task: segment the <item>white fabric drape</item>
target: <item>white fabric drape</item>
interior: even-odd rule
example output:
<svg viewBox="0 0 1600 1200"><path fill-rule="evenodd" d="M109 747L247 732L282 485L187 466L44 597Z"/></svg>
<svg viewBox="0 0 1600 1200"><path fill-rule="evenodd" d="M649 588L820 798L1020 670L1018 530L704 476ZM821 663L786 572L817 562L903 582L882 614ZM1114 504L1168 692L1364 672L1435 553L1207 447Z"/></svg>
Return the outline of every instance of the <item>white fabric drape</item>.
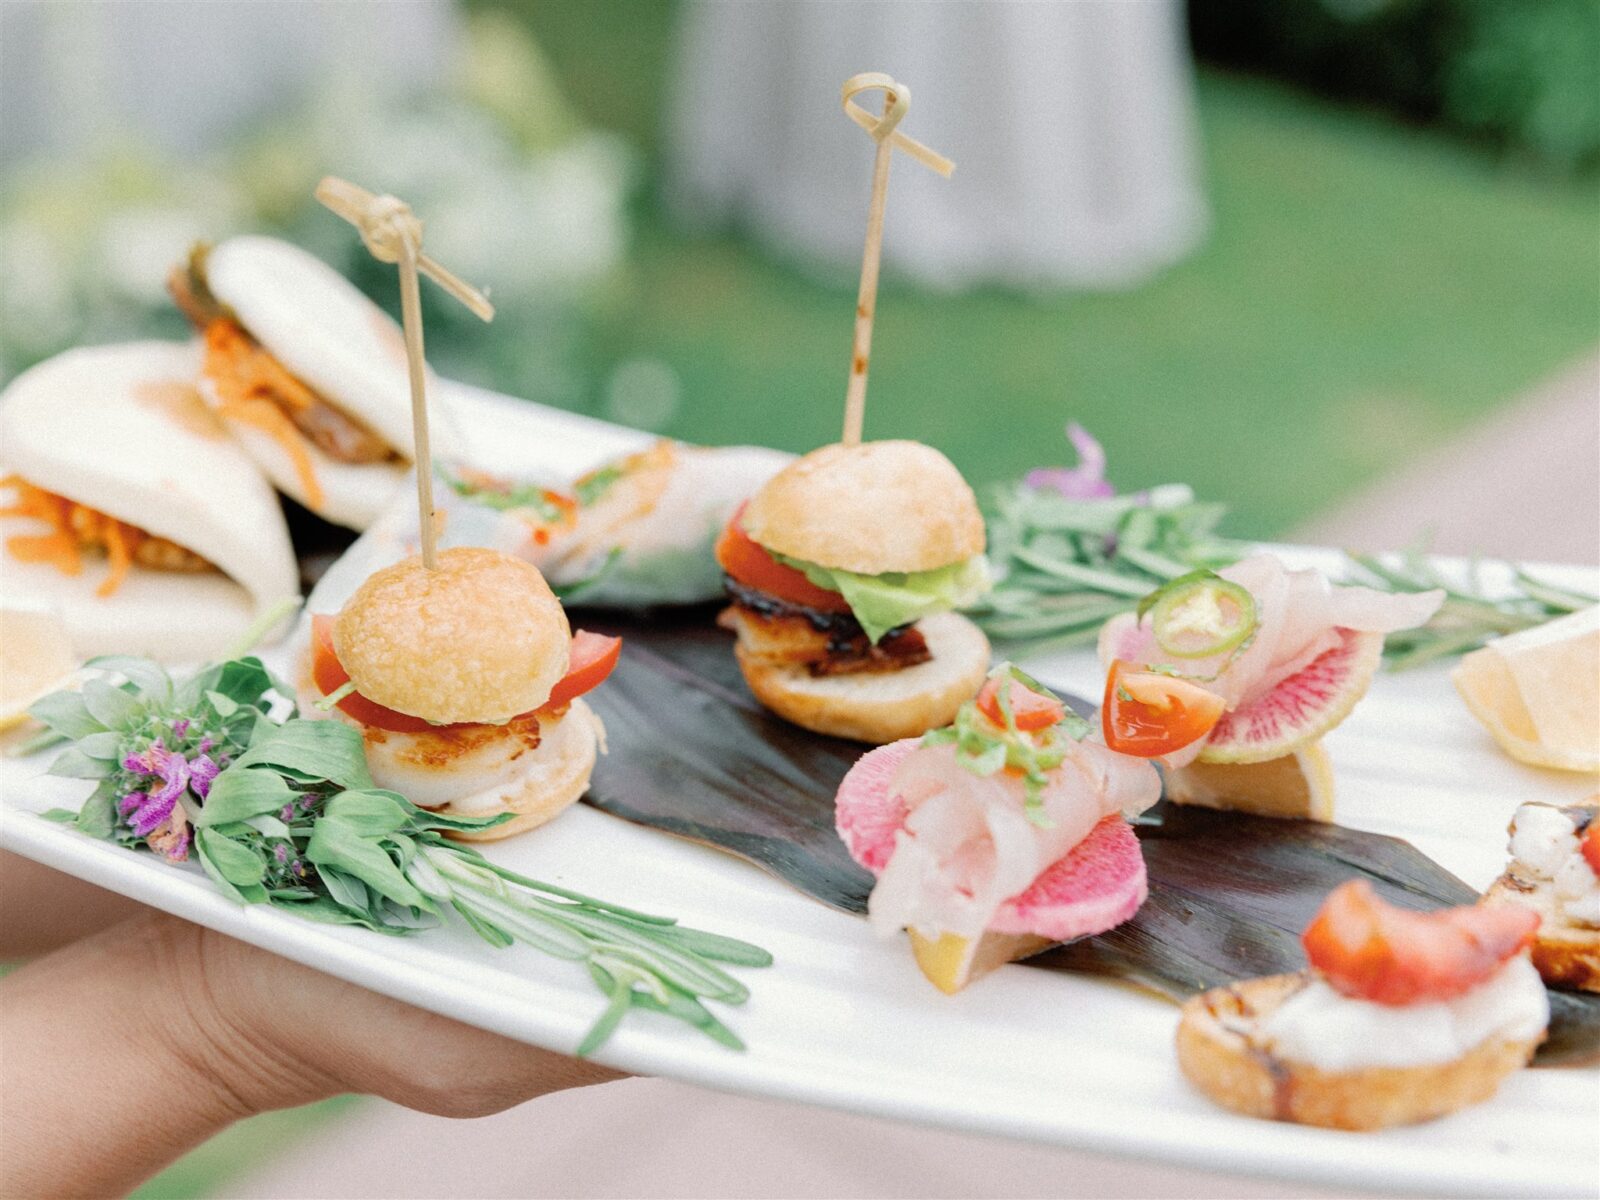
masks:
<svg viewBox="0 0 1600 1200"><path fill-rule="evenodd" d="M885 262L922 282L948 286L993 282L1032 287L1119 287L1134 284L1184 256L1202 236L1208 216L1199 181L1191 76L1181 5L1175 0L1084 0L1030 3L995 0L881 0L865 3L794 0L695 0L685 11L669 137L669 200L685 220L710 224L737 221L786 252L842 266L859 261L870 176L871 142L839 109L839 84L865 70L886 71L912 88L913 102L903 130L957 160L956 176L943 181L902 156L895 165L886 225Z"/></svg>

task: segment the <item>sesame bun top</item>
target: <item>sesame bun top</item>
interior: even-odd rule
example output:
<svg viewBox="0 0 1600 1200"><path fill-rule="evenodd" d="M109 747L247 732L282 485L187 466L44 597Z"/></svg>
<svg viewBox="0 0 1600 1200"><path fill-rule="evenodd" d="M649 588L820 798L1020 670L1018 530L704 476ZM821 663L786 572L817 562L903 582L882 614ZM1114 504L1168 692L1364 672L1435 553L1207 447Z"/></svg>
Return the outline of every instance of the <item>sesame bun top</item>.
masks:
<svg viewBox="0 0 1600 1200"><path fill-rule="evenodd" d="M571 634L565 612L538 570L527 562L491 549L460 547L440 551L433 571L416 556L373 573L336 616L332 638L338 657L360 694L376 703L440 724L462 722L501 723L540 706L569 668Z"/></svg>
<svg viewBox="0 0 1600 1200"><path fill-rule="evenodd" d="M863 574L932 570L980 555L985 545L984 525L973 492L952 463L941 452L915 441L893 440L821 447L784 468L749 500L742 526L750 538L768 550L822 566Z"/></svg>

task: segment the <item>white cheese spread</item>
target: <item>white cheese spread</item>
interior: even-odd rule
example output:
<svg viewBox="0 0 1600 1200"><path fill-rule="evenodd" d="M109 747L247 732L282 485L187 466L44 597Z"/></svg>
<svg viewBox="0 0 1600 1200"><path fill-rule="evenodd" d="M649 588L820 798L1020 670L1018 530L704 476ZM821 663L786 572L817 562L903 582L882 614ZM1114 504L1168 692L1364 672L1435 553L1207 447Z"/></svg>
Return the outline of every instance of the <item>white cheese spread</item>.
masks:
<svg viewBox="0 0 1600 1200"><path fill-rule="evenodd" d="M1375 1067L1410 1067L1453 1062L1490 1039L1528 1041L1545 1029L1549 1019L1548 998L1542 981L1526 955L1519 955L1480 985L1453 1000L1394 1007L1343 995L1317 977L1262 1020L1258 1036L1264 1047L1276 1056L1332 1072L1346 1072Z"/></svg>

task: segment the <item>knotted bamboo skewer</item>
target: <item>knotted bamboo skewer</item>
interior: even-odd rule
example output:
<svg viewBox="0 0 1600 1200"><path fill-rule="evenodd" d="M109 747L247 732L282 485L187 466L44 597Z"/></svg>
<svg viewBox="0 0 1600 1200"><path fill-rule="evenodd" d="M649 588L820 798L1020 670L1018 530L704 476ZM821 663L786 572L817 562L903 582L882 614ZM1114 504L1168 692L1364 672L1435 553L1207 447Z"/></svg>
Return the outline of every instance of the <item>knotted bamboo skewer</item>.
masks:
<svg viewBox="0 0 1600 1200"><path fill-rule="evenodd" d="M860 282L841 442L849 446L861 442L869 358L881 257L884 214L892 153L896 148L947 179L956 165L944 156L896 130L908 111L911 97L909 88L883 73L871 72L852 76L842 87L842 105L847 116L869 133L876 143L873 180ZM853 97L870 89L884 92L883 112L876 117L856 103Z"/></svg>
<svg viewBox="0 0 1600 1200"><path fill-rule="evenodd" d="M378 261L399 265L402 318L411 395L422 558L425 568L434 569L436 558L436 532L432 466L426 396L426 371L420 298L419 273L429 276L482 320L491 321L495 312L487 297L422 252L422 223L406 203L391 195L377 195L343 179L324 177L315 190L317 200L357 229L364 244Z"/></svg>

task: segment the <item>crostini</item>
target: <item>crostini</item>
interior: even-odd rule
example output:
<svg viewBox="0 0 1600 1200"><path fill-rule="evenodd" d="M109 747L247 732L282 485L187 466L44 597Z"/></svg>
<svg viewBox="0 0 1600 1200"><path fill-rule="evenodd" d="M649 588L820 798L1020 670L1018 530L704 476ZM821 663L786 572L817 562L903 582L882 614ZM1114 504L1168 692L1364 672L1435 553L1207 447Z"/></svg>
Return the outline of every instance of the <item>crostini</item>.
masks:
<svg viewBox="0 0 1600 1200"><path fill-rule="evenodd" d="M1557 806L1536 801L1519 806L1509 826L1511 859L1505 872L1487 894L1489 901L1523 906L1539 914L1541 920L1531 959L1548 984L1600 992L1600 819L1600 794L1572 806Z"/></svg>
<svg viewBox="0 0 1600 1200"><path fill-rule="evenodd" d="M1527 954L1539 923L1539 915L1518 906L1478 905L1421 913L1390 906L1364 881L1351 881L1334 890L1302 935L1309 971L1251 979L1205 992L1184 1005L1176 1034L1177 1057L1184 1076L1215 1103L1244 1115L1347 1130L1369 1130L1430 1120L1491 1097L1504 1077L1528 1063L1549 1025L1549 997Z"/></svg>

